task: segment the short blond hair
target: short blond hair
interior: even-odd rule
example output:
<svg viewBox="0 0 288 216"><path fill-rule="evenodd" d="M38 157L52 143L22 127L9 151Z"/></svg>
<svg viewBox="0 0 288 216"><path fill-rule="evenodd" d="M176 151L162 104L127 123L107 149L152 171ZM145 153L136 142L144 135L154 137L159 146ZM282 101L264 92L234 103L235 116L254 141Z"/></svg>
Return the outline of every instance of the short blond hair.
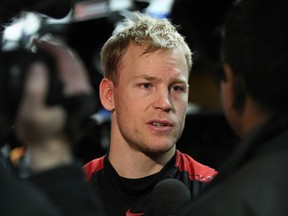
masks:
<svg viewBox="0 0 288 216"><path fill-rule="evenodd" d="M101 53L102 69L103 67L104 76L113 81L116 86L118 82L118 75L117 70L122 58L130 44L131 43L138 46L147 46L145 53L153 52L158 50L165 51L172 49L179 48L182 50L185 56L188 68L190 73L192 65L192 53L190 49L183 36L179 34L176 26L171 23L168 19L159 19L153 18L147 15L137 12L133 12L131 17L127 17L120 23L118 28L116 28L113 34L106 42L102 48Z"/></svg>

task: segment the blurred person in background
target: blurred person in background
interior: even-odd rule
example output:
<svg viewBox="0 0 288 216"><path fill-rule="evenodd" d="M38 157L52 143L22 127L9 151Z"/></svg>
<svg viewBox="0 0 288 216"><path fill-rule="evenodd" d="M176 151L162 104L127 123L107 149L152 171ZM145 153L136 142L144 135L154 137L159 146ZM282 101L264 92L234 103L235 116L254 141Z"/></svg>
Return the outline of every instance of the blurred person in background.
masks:
<svg viewBox="0 0 288 216"><path fill-rule="evenodd" d="M219 173L206 190L198 199L182 207L176 215L243 216L251 215L268 216L283 216L288 215L287 201L288 197L288 111L288 66L287 62L288 56L288 2L284 0L242 0L232 8L227 17L223 45L224 71L220 78L220 87L222 98L222 105L227 119L234 131L241 137L242 141L223 167L219 169Z"/></svg>
<svg viewBox="0 0 288 216"><path fill-rule="evenodd" d="M1 199L0 206L0 215L19 215L23 216L42 215L104 215L99 197L91 191L90 185L86 181L81 165L73 157L72 151L73 145L73 141L65 129L67 122L70 117L67 111L63 106L57 105L47 105L46 100L49 88L48 82L49 76L47 67L41 62L35 62L29 68L23 94L18 111L15 117L15 128L17 136L23 145L28 149L29 165L31 169L31 176L26 180L18 178L5 170L5 167L0 166L0 195ZM87 76L86 71L77 55L69 49L58 43L52 42L36 41L37 48L49 52L56 60L60 78L64 87L64 96L68 98L83 94L88 95L93 95L93 91L89 83ZM81 108L81 105L86 106L86 104L78 104Z"/></svg>

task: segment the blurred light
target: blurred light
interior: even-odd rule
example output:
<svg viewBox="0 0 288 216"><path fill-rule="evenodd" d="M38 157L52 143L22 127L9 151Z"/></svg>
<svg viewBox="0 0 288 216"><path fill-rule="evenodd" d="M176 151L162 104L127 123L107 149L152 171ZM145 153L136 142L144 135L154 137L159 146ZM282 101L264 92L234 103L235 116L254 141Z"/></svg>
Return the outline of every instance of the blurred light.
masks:
<svg viewBox="0 0 288 216"><path fill-rule="evenodd" d="M40 26L41 19L40 19L39 15L38 15L34 13L25 13L25 14L16 20L11 25L7 26L6 27L3 32L3 39L4 43L2 49L5 50L9 50L18 46L21 44L20 41L24 41L34 34L39 30Z"/></svg>
<svg viewBox="0 0 288 216"><path fill-rule="evenodd" d="M88 1L83 1L75 3L74 12L74 19L75 21L79 21L93 19L101 17L107 16L108 12L109 12L108 3L106 0L92 0Z"/></svg>
<svg viewBox="0 0 288 216"><path fill-rule="evenodd" d="M12 24L11 25L6 27L4 31L4 39L11 40L20 40L20 38L24 35L30 35L36 33L40 27L40 20L39 16L33 13L26 13L28 14L16 21Z"/></svg>
<svg viewBox="0 0 288 216"><path fill-rule="evenodd" d="M153 17L158 18L165 18L169 17L169 16L171 12L174 1L175 0L151 0L149 5L146 9L145 12Z"/></svg>
<svg viewBox="0 0 288 216"><path fill-rule="evenodd" d="M118 11L127 9L131 7L132 5L132 0L110 0L109 5L109 9L110 7L111 11Z"/></svg>

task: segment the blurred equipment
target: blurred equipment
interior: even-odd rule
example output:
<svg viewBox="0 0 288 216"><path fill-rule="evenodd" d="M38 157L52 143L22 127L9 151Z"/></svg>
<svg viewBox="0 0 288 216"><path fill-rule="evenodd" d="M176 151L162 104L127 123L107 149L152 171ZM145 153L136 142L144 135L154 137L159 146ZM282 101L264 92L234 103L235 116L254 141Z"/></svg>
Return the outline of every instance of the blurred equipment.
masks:
<svg viewBox="0 0 288 216"><path fill-rule="evenodd" d="M47 105L62 105L66 110L69 117L66 124L66 130L69 138L74 142L76 142L81 131L84 121L97 110L97 101L94 94L83 94L67 98L63 94L63 88L62 83L59 78L56 63L53 57L46 52L41 50L37 50L33 45L33 40L41 38L48 35L49 26L52 21L63 19L70 15L74 5L71 0L6 0L0 2L0 17L1 25L6 27L1 33L0 66L0 125L1 129L0 138L0 144L5 144L11 133L11 128L21 100L27 71L31 64L37 61L43 62L47 66L49 73L49 91L46 99ZM14 33L9 34L9 30ZM10 27L15 29L9 29Z"/></svg>

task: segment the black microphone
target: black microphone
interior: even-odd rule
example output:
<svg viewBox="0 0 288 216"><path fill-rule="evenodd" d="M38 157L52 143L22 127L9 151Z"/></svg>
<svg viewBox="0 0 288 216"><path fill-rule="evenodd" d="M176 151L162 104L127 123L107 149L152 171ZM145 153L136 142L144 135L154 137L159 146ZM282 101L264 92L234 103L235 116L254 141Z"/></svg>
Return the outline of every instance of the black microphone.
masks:
<svg viewBox="0 0 288 216"><path fill-rule="evenodd" d="M179 208L191 199L191 193L187 186L185 184L178 180L174 179L165 179L157 184L153 190L152 195L152 207L154 208L155 212L158 216L165 216L174 215Z"/></svg>

